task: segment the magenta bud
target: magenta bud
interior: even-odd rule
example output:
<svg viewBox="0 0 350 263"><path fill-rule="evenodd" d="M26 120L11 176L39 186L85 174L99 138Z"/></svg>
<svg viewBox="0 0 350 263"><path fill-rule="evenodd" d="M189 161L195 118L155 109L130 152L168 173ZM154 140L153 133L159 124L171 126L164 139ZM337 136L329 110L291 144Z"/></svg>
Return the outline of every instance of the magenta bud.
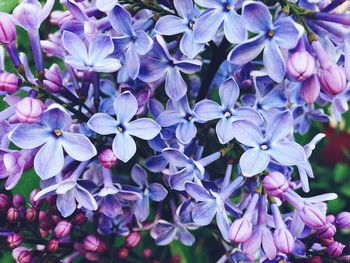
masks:
<svg viewBox="0 0 350 263"><path fill-rule="evenodd" d="M24 206L25 205L25 201L24 197L18 194L17 194L13 196L12 201L14 207L16 208L20 208Z"/></svg>
<svg viewBox="0 0 350 263"><path fill-rule="evenodd" d="M326 217L318 207L311 205L304 205L304 206L299 212L299 214L303 222L308 226L313 229L317 229L322 227L326 222Z"/></svg>
<svg viewBox="0 0 350 263"><path fill-rule="evenodd" d="M10 207L7 212L7 221L11 222L12 223L16 222L19 218L19 212L17 208L11 207Z"/></svg>
<svg viewBox="0 0 350 263"><path fill-rule="evenodd" d="M87 218L84 213L80 213L76 214L76 215L72 221L73 224L80 226L84 225L87 221Z"/></svg>
<svg viewBox="0 0 350 263"><path fill-rule="evenodd" d="M98 157L101 164L104 168L109 169L115 165L116 165L117 161L117 158L111 149L105 149L104 151L100 153Z"/></svg>
<svg viewBox="0 0 350 263"><path fill-rule="evenodd" d="M330 238L320 238L319 241L321 245L322 243L322 245L327 247L328 246L333 242L334 242L334 238L332 237Z"/></svg>
<svg viewBox="0 0 350 263"><path fill-rule="evenodd" d="M31 252L32 251L26 250L22 250L18 255L16 261L16 263L31 263L33 260L33 256Z"/></svg>
<svg viewBox="0 0 350 263"><path fill-rule="evenodd" d="M309 53L306 51L299 51L294 53L288 58L286 66L287 71L290 76L300 81L303 81L307 79L315 73L316 69L316 65L314 57Z"/></svg>
<svg viewBox="0 0 350 263"><path fill-rule="evenodd" d="M59 246L59 240L54 238L50 240L49 241L47 244L47 250L52 253L54 253L58 250Z"/></svg>
<svg viewBox="0 0 350 263"><path fill-rule="evenodd" d="M125 241L125 245L127 248L131 248L135 247L139 244L141 239L141 235L137 232L133 232L131 233L126 237Z"/></svg>
<svg viewBox="0 0 350 263"><path fill-rule="evenodd" d="M335 221L335 216L331 214L330 214L326 216L326 221L329 223L334 223Z"/></svg>
<svg viewBox="0 0 350 263"><path fill-rule="evenodd" d="M25 212L25 217L26 221L31 222L35 221L37 214L36 210L34 209L36 208L31 207L29 208L27 208Z"/></svg>
<svg viewBox="0 0 350 263"><path fill-rule="evenodd" d="M318 76L315 73L314 75L307 79L308 80L303 81L300 91L300 95L301 97L306 103L311 104L315 102L318 97L320 93L320 84Z"/></svg>
<svg viewBox="0 0 350 263"><path fill-rule="evenodd" d="M15 73L3 72L1 73L0 74L0 91L2 91L6 92L10 94L14 92L18 89L20 82Z"/></svg>
<svg viewBox="0 0 350 263"><path fill-rule="evenodd" d="M272 196L281 197L288 190L289 186L288 182L283 174L279 172L269 172L264 178L262 184L268 194Z"/></svg>
<svg viewBox="0 0 350 263"><path fill-rule="evenodd" d="M342 255L343 251L343 250L345 247L344 245L339 242L335 241L333 242L332 243L328 245L327 249L327 253L332 257L338 257Z"/></svg>
<svg viewBox="0 0 350 263"><path fill-rule="evenodd" d="M99 246L100 242L99 238L94 235L89 235L85 237L83 244L84 249L88 251L93 252L97 251L97 250Z"/></svg>
<svg viewBox="0 0 350 263"><path fill-rule="evenodd" d="M129 253L127 248L122 247L122 249L121 247L118 251L118 258L122 260L126 259L127 258Z"/></svg>
<svg viewBox="0 0 350 263"><path fill-rule="evenodd" d="M13 249L20 246L22 244L23 240L23 236L20 234L16 233L12 233L7 236L7 243L10 249Z"/></svg>
<svg viewBox="0 0 350 263"><path fill-rule="evenodd" d="M283 253L288 254L292 252L294 248L294 238L288 229L284 227L285 228L280 228L275 230L274 235L274 241L275 245L278 250L279 251Z"/></svg>
<svg viewBox="0 0 350 263"><path fill-rule="evenodd" d="M342 212L338 214L335 219L335 223L339 228L344 229L350 228L350 212Z"/></svg>
<svg viewBox="0 0 350 263"><path fill-rule="evenodd" d="M54 234L55 232L56 237L61 238L68 235L71 232L72 228L72 224L69 222L65 220L64 220L60 222L59 222L54 229Z"/></svg>
<svg viewBox="0 0 350 263"><path fill-rule="evenodd" d="M327 239L331 238L335 235L336 231L336 227L331 223L326 223L326 224L321 227L322 228L317 229L317 234L320 238Z"/></svg>
<svg viewBox="0 0 350 263"><path fill-rule="evenodd" d="M29 202L31 205L31 206L35 207L39 205L41 205L39 204L43 201L40 199L36 201L34 201L34 198L37 193L40 192L40 189L34 189L30 194L29 198Z"/></svg>
<svg viewBox="0 0 350 263"><path fill-rule="evenodd" d="M98 247L96 251L96 252L100 253L104 253L107 249L107 247L106 243L101 240L100 241L99 245Z"/></svg>
<svg viewBox="0 0 350 263"><path fill-rule="evenodd" d="M247 218L243 217L234 221L231 225L229 231L229 239L234 242L238 243L242 243L248 240L250 237L252 233L252 224Z"/></svg>
<svg viewBox="0 0 350 263"><path fill-rule="evenodd" d="M319 77L320 82L322 91L330 95L336 95L344 91L346 87L346 76L344 68L337 65L331 65L331 66L325 69L321 70Z"/></svg>
<svg viewBox="0 0 350 263"><path fill-rule="evenodd" d="M322 263L323 262L321 257L319 256L312 256L308 262L311 263Z"/></svg>
<svg viewBox="0 0 350 263"><path fill-rule="evenodd" d="M46 238L47 237L49 233L48 230L45 229L41 227L39 229L41 237L44 238Z"/></svg>
<svg viewBox="0 0 350 263"><path fill-rule="evenodd" d="M143 256L147 259L151 258L152 256L152 250L148 248L147 248L143 250Z"/></svg>
<svg viewBox="0 0 350 263"><path fill-rule="evenodd" d="M17 104L16 110L16 114L20 122L25 123L32 123L37 122L40 118L45 108L44 104L39 100L34 98L28 97L27 97L23 99Z"/></svg>
<svg viewBox="0 0 350 263"><path fill-rule="evenodd" d="M62 79L60 71L58 67L57 65L57 67L53 67L48 70L49 69L45 69L45 78L43 82L43 84L46 90L52 93L56 93L62 90Z"/></svg>
<svg viewBox="0 0 350 263"><path fill-rule="evenodd" d="M9 204L9 200L7 195L5 194L0 194L0 210L3 210L7 208Z"/></svg>
<svg viewBox="0 0 350 263"><path fill-rule="evenodd" d="M0 17L0 43L6 45L16 40L16 27L14 23L11 19L9 15L1 14Z"/></svg>

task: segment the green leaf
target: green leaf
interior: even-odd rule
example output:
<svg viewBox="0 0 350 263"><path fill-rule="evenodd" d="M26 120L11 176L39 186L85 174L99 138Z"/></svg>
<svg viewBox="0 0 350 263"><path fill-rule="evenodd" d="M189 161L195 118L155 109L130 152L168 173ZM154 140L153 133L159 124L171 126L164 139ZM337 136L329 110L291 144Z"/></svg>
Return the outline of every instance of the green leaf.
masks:
<svg viewBox="0 0 350 263"><path fill-rule="evenodd" d="M193 250L192 251L191 247L187 247L183 245L178 241L175 241L170 244L170 248L172 256L180 256L181 258L181 263L195 263L194 258L192 258Z"/></svg>
<svg viewBox="0 0 350 263"><path fill-rule="evenodd" d="M3 0L5 1L0 1L0 10L1 12L10 13L18 3L18 0L5 0L7 1Z"/></svg>
<svg viewBox="0 0 350 263"><path fill-rule="evenodd" d="M39 183L40 179L33 169L28 171L24 172L21 178L16 186L11 190L13 194L20 194L24 196L26 200L29 200L30 193L36 188L39 188Z"/></svg>
<svg viewBox="0 0 350 263"><path fill-rule="evenodd" d="M334 173L334 181L338 183L341 182L342 182L347 179L347 178L350 173L350 169L347 165L343 164L338 164L335 166Z"/></svg>

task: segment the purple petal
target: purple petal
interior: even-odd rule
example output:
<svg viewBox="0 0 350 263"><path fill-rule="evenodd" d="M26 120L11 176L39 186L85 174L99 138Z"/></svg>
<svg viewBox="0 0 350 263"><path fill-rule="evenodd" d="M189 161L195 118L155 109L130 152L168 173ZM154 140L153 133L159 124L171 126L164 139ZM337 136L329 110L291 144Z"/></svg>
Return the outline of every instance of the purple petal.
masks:
<svg viewBox="0 0 350 263"><path fill-rule="evenodd" d="M78 203L78 204L87 209L92 211L97 210L98 206L95 199L94 198L91 194L90 192L89 192L84 188L78 185L77 186L75 189L75 197Z"/></svg>
<svg viewBox="0 0 350 263"><path fill-rule="evenodd" d="M139 30L135 32L136 39L135 43L135 47L136 51L139 55L144 55L149 52L152 48L153 44L153 40L143 31Z"/></svg>
<svg viewBox="0 0 350 263"><path fill-rule="evenodd" d="M100 11L105 12L112 10L112 9L118 2L118 0L96 0L96 6Z"/></svg>
<svg viewBox="0 0 350 263"><path fill-rule="evenodd" d="M131 135L146 140L150 140L157 136L160 132L161 128L158 123L157 124L154 120L147 118L141 118L136 120L135 120L128 123L126 127L126 132Z"/></svg>
<svg viewBox="0 0 350 263"><path fill-rule="evenodd" d="M40 146L46 142L50 137L50 132L45 129L39 125L37 124L19 124L13 131L10 135L10 140L17 146L23 149L32 149Z"/></svg>
<svg viewBox="0 0 350 263"><path fill-rule="evenodd" d="M180 48L181 52L190 58L194 58L196 56L203 50L204 46L204 44L202 43L197 43L194 39L194 34L192 30L190 30L185 33L184 34L180 42Z"/></svg>
<svg viewBox="0 0 350 263"><path fill-rule="evenodd" d="M185 121L187 122L183 122L179 123L176 129L176 137L180 142L184 144L188 144L196 135L197 131L197 129L193 121Z"/></svg>
<svg viewBox="0 0 350 263"><path fill-rule="evenodd" d="M167 15L162 17L157 21L157 22L155 26L155 30L158 34L165 35L173 35L181 33L186 31L188 28L187 24L185 20L177 16L171 15Z"/></svg>
<svg viewBox="0 0 350 263"><path fill-rule="evenodd" d="M266 71L271 78L277 82L281 82L283 80L285 73L285 64L281 51L276 45L273 41L267 41L265 45L265 48L263 54L263 60Z"/></svg>
<svg viewBox="0 0 350 263"><path fill-rule="evenodd" d="M140 166L141 165L135 164L132 169L131 174L132 179L140 186L146 186L148 185L147 180L147 175L146 171Z"/></svg>
<svg viewBox="0 0 350 263"><path fill-rule="evenodd" d="M194 172L188 169L185 168L176 173L171 175L170 178L170 186L174 189L178 191L184 191L186 182L190 182L192 181L194 176Z"/></svg>
<svg viewBox="0 0 350 263"><path fill-rule="evenodd" d="M188 230L183 227L182 226L179 230L178 235L178 239L179 237L180 242L187 246L192 246L194 244L195 240L195 238Z"/></svg>
<svg viewBox="0 0 350 263"><path fill-rule="evenodd" d="M283 165L295 165L302 162L306 161L305 151L304 153L303 147L296 143L295 142L283 141L284 142L279 142L272 145L271 146L271 150L269 151L269 155L279 163Z"/></svg>
<svg viewBox="0 0 350 263"><path fill-rule="evenodd" d="M44 112L42 116L41 121L43 125L51 129L52 130L58 129L59 130L65 130L69 128L71 124L72 120L70 115L66 112L61 109L61 105L60 107L56 107L56 104L54 108L50 108Z"/></svg>
<svg viewBox="0 0 350 263"><path fill-rule="evenodd" d="M260 2L255 2L249 1L243 6L242 10L242 14L245 28L250 31L255 33L268 32L272 26L272 18L269 10L266 5Z"/></svg>
<svg viewBox="0 0 350 263"><path fill-rule="evenodd" d="M65 194L57 196L56 204L57 208L60 212L63 217L67 217L73 214L76 208L76 202L74 196L73 191L69 191L65 193Z"/></svg>
<svg viewBox="0 0 350 263"><path fill-rule="evenodd" d="M253 123L249 121L246 121L240 120L233 123L233 127L235 136L238 141L243 144L247 146L254 147L259 147L260 145L263 141L263 137L260 129Z"/></svg>
<svg viewBox="0 0 350 263"><path fill-rule="evenodd" d="M190 162L189 158L186 156L180 151L179 150L170 148L167 148L162 151L162 153L164 158L171 164L181 168L187 166Z"/></svg>
<svg viewBox="0 0 350 263"><path fill-rule="evenodd" d="M176 124L181 122L184 118L184 116L183 115L178 113L177 111L168 110L163 112L158 116L157 121L162 127L168 127Z"/></svg>
<svg viewBox="0 0 350 263"><path fill-rule="evenodd" d="M197 72L200 71L202 63L200 60L195 59L193 60L188 60L174 61L174 64L177 69L186 74L192 74Z"/></svg>
<svg viewBox="0 0 350 263"><path fill-rule="evenodd" d="M86 14L74 1L70 0L69 0L65 2L69 11L72 16L81 23L83 24L84 22L89 20L89 18Z"/></svg>
<svg viewBox="0 0 350 263"><path fill-rule="evenodd" d="M136 79L139 73L140 67L140 61L134 45L130 45L126 50L124 54L125 56L124 64L128 73L129 77L132 79Z"/></svg>
<svg viewBox="0 0 350 263"><path fill-rule="evenodd" d="M225 35L228 41L232 43L239 43L243 41L245 39L246 31L242 25L242 21L241 16L236 13L232 8L229 13L226 16L224 20L224 29Z"/></svg>
<svg viewBox="0 0 350 263"><path fill-rule="evenodd" d="M123 124L127 124L133 117L135 115L138 108L138 104L136 98L131 92L127 91L117 96L117 97L114 101L114 107L117 117L118 122Z"/></svg>
<svg viewBox="0 0 350 263"><path fill-rule="evenodd" d="M213 9L209 11L208 11L199 17L194 26L194 37L197 42L202 43L206 43L213 39L216 33L224 19L224 17L223 10L217 9Z"/></svg>
<svg viewBox="0 0 350 263"><path fill-rule="evenodd" d="M177 0L173 2L175 3L174 4L175 8L180 16L184 18L188 18L188 19L192 18L193 15L195 10L194 9L193 1L191 0Z"/></svg>
<svg viewBox="0 0 350 263"><path fill-rule="evenodd" d="M233 108L239 96L239 89L238 85L235 80L234 81L231 77L230 79L226 80L220 85L219 90L219 94L222 105L227 109L229 109Z"/></svg>
<svg viewBox="0 0 350 263"><path fill-rule="evenodd" d="M138 77L143 81L148 83L156 81L161 79L166 75L167 71L169 68L168 61L156 60L150 57L146 57L148 56L142 58L141 63L139 75Z"/></svg>
<svg viewBox="0 0 350 263"><path fill-rule="evenodd" d="M94 37L89 46L89 62L95 64L95 62L107 57L107 56L113 52L114 48L114 46L111 37L108 35L98 35Z"/></svg>
<svg viewBox="0 0 350 263"><path fill-rule="evenodd" d="M197 224L202 226L209 225L212 221L216 213L216 204L215 199L211 201L205 202L201 202L194 205L194 207L192 211L192 215L193 221Z"/></svg>
<svg viewBox="0 0 350 263"><path fill-rule="evenodd" d="M118 37L113 37L112 40L114 45L114 49L113 54L114 55L119 58L129 46L132 41L132 37L128 36L116 36Z"/></svg>
<svg viewBox="0 0 350 263"><path fill-rule="evenodd" d="M263 228L262 235L262 247L267 257L271 260L275 259L277 252L276 246L275 246L272 234L270 230L271 229Z"/></svg>
<svg viewBox="0 0 350 263"><path fill-rule="evenodd" d="M266 151L260 150L261 149L252 148L243 153L243 154L240 159L240 166L242 170L243 175L247 177L251 177L258 174L264 170L268 165L270 161L270 158Z"/></svg>
<svg viewBox="0 0 350 263"><path fill-rule="evenodd" d="M214 200L214 198L204 187L192 182L187 182L185 185L185 189L188 194L198 202L203 201Z"/></svg>
<svg viewBox="0 0 350 263"><path fill-rule="evenodd" d="M173 225L172 227L171 227L164 229L165 230L161 232L156 239L156 244L159 246L164 246L169 244L175 239L177 230Z"/></svg>
<svg viewBox="0 0 350 263"><path fill-rule="evenodd" d="M259 104L260 104L263 109L269 109L273 107L278 107L276 108L284 107L287 101L284 92L278 89L273 89L268 93L261 99Z"/></svg>
<svg viewBox="0 0 350 263"><path fill-rule="evenodd" d="M218 211L216 214L216 222L219 229L224 239L228 242L229 242L229 238L228 233L229 233L230 223L226 214L225 213L224 215L225 211L221 212Z"/></svg>
<svg viewBox="0 0 350 263"><path fill-rule="evenodd" d="M159 202L165 199L166 196L168 192L167 191L164 187L164 186L158 183L154 183L150 185L149 190L149 195L152 200Z"/></svg>
<svg viewBox="0 0 350 263"><path fill-rule="evenodd" d="M116 120L112 117L109 115L105 113L95 113L90 119L87 124L89 128L99 134L103 135L107 135L116 133L118 124Z"/></svg>
<svg viewBox="0 0 350 263"><path fill-rule="evenodd" d="M176 68L170 68L167 73L166 75L165 84L165 89L167 96L176 101L180 100L183 96L184 97L187 91L187 86L178 69Z"/></svg>
<svg viewBox="0 0 350 263"><path fill-rule="evenodd" d="M88 55L86 47L82 40L75 34L71 32L67 31L64 31L63 34L62 38L62 42L64 47L70 54L72 56L78 59L83 62L87 62L88 60Z"/></svg>
<svg viewBox="0 0 350 263"><path fill-rule="evenodd" d="M134 31L132 25L132 19L130 13L124 9L119 5L117 5L108 13L109 20L114 30L116 30L120 35L124 35L133 36Z"/></svg>
<svg viewBox="0 0 350 263"><path fill-rule="evenodd" d="M259 125L261 124L263 120L259 113L255 109L248 107L244 107L244 106L235 110L232 117L234 120L249 120L257 125Z"/></svg>
<svg viewBox="0 0 350 263"><path fill-rule="evenodd" d="M96 148L95 147L85 135L65 132L61 138L60 137L60 141L66 153L74 159L80 161L85 161L89 160L97 154Z"/></svg>
<svg viewBox="0 0 350 263"><path fill-rule="evenodd" d="M266 128L266 138L270 138L268 139L272 141L277 141L284 138L289 134L293 132L294 123L293 120L291 113L287 110L276 114L272 117L268 124Z"/></svg>
<svg viewBox="0 0 350 263"><path fill-rule="evenodd" d="M97 72L107 73L111 73L116 71L120 69L121 67L120 61L118 59L112 58L105 58L102 60L100 60L95 63L93 67L93 70Z"/></svg>
<svg viewBox="0 0 350 263"><path fill-rule="evenodd" d="M149 200L148 196L144 196L142 199L136 202L134 212L137 219L141 221L141 222L146 220L149 214Z"/></svg>
<svg viewBox="0 0 350 263"><path fill-rule="evenodd" d="M119 159L123 161L123 162L127 162L133 157L136 152L136 144L133 138L129 135L125 133L120 133L115 136L115 137L113 141L112 148L114 153L117 157Z"/></svg>
<svg viewBox="0 0 350 263"><path fill-rule="evenodd" d="M194 108L194 111L199 119L203 121L207 121L220 118L223 116L223 111L222 107L215 102L207 99L204 99L197 103Z"/></svg>
<svg viewBox="0 0 350 263"><path fill-rule="evenodd" d="M164 170L168 164L168 161L162 156L164 155L157 155L155 156L151 156L146 159L144 165L146 168L152 172L156 173L160 172Z"/></svg>
<svg viewBox="0 0 350 263"><path fill-rule="evenodd" d="M119 215L123 213L121 205L118 199L115 195L107 195L101 199L99 210L101 212L105 215L111 218L114 218Z"/></svg>
<svg viewBox="0 0 350 263"><path fill-rule="evenodd" d="M298 43L302 33L303 33L303 29L298 26L292 19L288 17L283 17L285 18L280 18L275 21L274 26L274 32L273 41L279 46L284 49L291 49L295 48Z"/></svg>
<svg viewBox="0 0 350 263"><path fill-rule="evenodd" d="M225 118L220 119L216 126L216 133L221 144L225 144L232 140L233 139L235 134L233 129L232 120L224 117Z"/></svg>
<svg viewBox="0 0 350 263"><path fill-rule="evenodd" d="M195 0L196 3L200 6L208 8L222 8L223 6L222 1L218 0Z"/></svg>

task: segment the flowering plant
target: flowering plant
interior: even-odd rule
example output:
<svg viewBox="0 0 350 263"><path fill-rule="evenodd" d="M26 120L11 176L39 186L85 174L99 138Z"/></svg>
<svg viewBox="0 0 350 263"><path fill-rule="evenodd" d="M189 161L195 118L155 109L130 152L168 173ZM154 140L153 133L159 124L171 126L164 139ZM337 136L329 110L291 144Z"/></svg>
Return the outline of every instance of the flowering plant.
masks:
<svg viewBox="0 0 350 263"><path fill-rule="evenodd" d="M4 102L0 116L0 175L2 187L0 198L0 234L16 262L80 262L91 261L112 262L116 259L127 262L188 262L186 246L198 247L200 242L212 239L216 250L206 262L295 262L301 260L316 262L322 258L350 261L349 234L350 214L344 206L333 214L328 212L327 202L337 198L337 193L330 193L322 187L312 194L312 182L320 179L310 158L317 145L324 137L322 122L342 127L350 98L350 20L345 0L252 1L248 0L68 0L54 1L24 0L6 12L0 12L0 95ZM23 191L29 187L30 193L26 203ZM30 51L20 42L28 38Z"/></svg>

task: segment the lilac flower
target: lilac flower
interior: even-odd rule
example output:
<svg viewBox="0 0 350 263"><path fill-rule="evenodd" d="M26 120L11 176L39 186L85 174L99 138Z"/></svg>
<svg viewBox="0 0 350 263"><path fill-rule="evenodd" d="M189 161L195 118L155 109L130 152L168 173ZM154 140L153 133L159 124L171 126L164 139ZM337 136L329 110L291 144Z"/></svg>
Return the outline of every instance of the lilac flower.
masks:
<svg viewBox="0 0 350 263"><path fill-rule="evenodd" d="M134 155L136 151L136 144L131 135L146 140L153 139L161 130L160 126L154 121L148 118L143 118L132 121L131 120L134 116L138 108L137 101L135 97L128 91L126 91L118 96L114 101L114 109L117 116L117 120L105 113L97 113L93 115L87 123L89 128L99 134L105 135L116 134L113 141L112 150L117 157L124 162L129 161Z"/></svg>
<svg viewBox="0 0 350 263"><path fill-rule="evenodd" d="M142 30L136 30L132 24L132 18L129 12L124 9L119 5L117 5L110 11L108 16L111 24L114 29L118 32L118 37L114 37L113 40L115 49L115 53L119 54L124 53L124 64L130 78L136 79L139 73L140 67L140 63L139 56L147 54L152 48L153 40Z"/></svg>
<svg viewBox="0 0 350 263"><path fill-rule="evenodd" d="M200 120L205 121L209 121L215 119L220 119L216 126L216 132L219 140L221 144L229 143L234 137L234 124L236 120L243 120L247 119L257 124L258 125L262 123L262 119L258 112L253 109L249 107L241 107L234 109L237 100L239 96L239 88L236 82L232 79L228 79L221 84L219 90L219 95L221 100L222 106L218 105L216 102L206 99L199 102L195 105L194 111Z"/></svg>
<svg viewBox="0 0 350 263"><path fill-rule="evenodd" d="M118 2L118 0L96 0L96 6L100 11L105 12L111 11Z"/></svg>
<svg viewBox="0 0 350 263"><path fill-rule="evenodd" d="M281 82L284 77L286 68L284 60L282 56L281 49L293 49L297 44L304 30L290 18L286 17L279 17L273 24L271 15L267 7L263 3L259 2L245 1L242 8L243 23L244 27L251 32L259 34L258 35L244 42L237 45L230 53L228 57L229 61L234 64L245 64L256 58L262 50L264 50L263 57L264 66L266 71L271 78L277 82Z"/></svg>
<svg viewBox="0 0 350 263"><path fill-rule="evenodd" d="M147 173L140 165L136 164L132 169L131 174L133 180L139 187L134 190L140 194L141 198L134 203L133 207L133 211L137 219L141 221L141 222L146 220L149 214L150 209L149 206L149 199L158 202L163 201L168 193L166 189L159 183L155 183L149 184L147 180ZM124 189L134 189L134 187L130 188L129 186Z"/></svg>
<svg viewBox="0 0 350 263"><path fill-rule="evenodd" d="M194 58L204 47L204 43L198 43L194 40L194 36L193 27L195 23L197 10L194 6L192 0L174 0L174 5L177 12L178 12L179 16L169 15L164 16L160 18L157 22L155 26L155 30L158 34L165 35L173 35L181 33L184 33L182 37L179 45L181 52L190 58Z"/></svg>
<svg viewBox="0 0 350 263"><path fill-rule="evenodd" d="M89 44L88 49L82 40L74 33L68 31L64 31L63 36L63 42L64 48L70 53L65 58L65 62L73 67L78 70L85 70L97 72L103 72L108 73L117 71L121 66L121 65L118 59L107 57L114 51L114 46L111 37L108 35L97 35Z"/></svg>
<svg viewBox="0 0 350 263"><path fill-rule="evenodd" d="M235 138L241 143L251 148L246 151L241 157L240 161L240 165L243 175L248 177L253 176L263 171L267 167L271 160L271 158L282 165L296 165L306 161L304 149L298 144L287 139L287 135L291 133L293 129L293 120L289 111L284 111L274 116L267 125L265 135L261 131L256 125L248 121L236 121Z"/></svg>
<svg viewBox="0 0 350 263"><path fill-rule="evenodd" d="M242 22L241 16L238 15L235 11L235 6L238 1L232 0L226 0L222 1L218 0L194 0L199 5L208 8L203 14L199 17L194 26L194 37L196 41L200 43L204 43L208 42L213 39L215 35L222 23L223 23L225 36L229 42L233 43L238 43L244 40L246 35L245 29L241 26Z"/></svg>
<svg viewBox="0 0 350 263"><path fill-rule="evenodd" d="M301 105L303 106L298 106L294 108L293 109L293 115L295 126L295 130L301 134L303 135L310 129L311 125L311 121L324 122L324 123L329 122L329 116L325 114L323 109L319 108L315 109L313 105Z"/></svg>
<svg viewBox="0 0 350 263"><path fill-rule="evenodd" d="M34 167L37 174L43 179L48 179L60 173L64 164L64 155L63 150L74 159L80 161L84 161L89 160L97 154L96 149L86 136L68 131L71 125L72 120L70 115L64 111L62 107L56 104L54 104L43 113L41 120L42 125L36 124L21 124L16 127L10 135L10 139L14 144L23 149L33 149L42 146L34 158Z"/></svg>
<svg viewBox="0 0 350 263"><path fill-rule="evenodd" d="M190 109L188 101L187 96L185 96L178 101L169 100L167 110L159 114L157 118L157 122L163 127L168 127L176 125L176 137L182 144L186 144L190 143L192 139L196 136L197 129L194 123L199 121L196 115L192 109Z"/></svg>
<svg viewBox="0 0 350 263"><path fill-rule="evenodd" d="M141 63L141 67L139 77L143 81L149 83L165 78L165 89L166 93L169 97L175 101L179 100L186 94L187 88L186 84L180 72L187 74L192 74L199 71L201 67L202 62L198 60L179 60L170 56L166 43L162 37L157 34L154 39L154 43L153 48L147 55L143 57Z"/></svg>

